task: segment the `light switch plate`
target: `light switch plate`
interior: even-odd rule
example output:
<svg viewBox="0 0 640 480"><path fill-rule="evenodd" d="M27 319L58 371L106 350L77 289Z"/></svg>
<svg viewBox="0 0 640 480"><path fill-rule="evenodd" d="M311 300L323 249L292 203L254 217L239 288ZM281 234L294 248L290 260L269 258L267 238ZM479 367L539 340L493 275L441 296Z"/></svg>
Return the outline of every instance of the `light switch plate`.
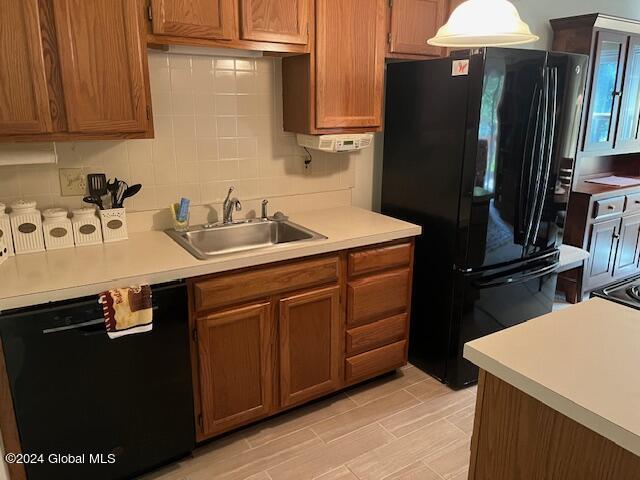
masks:
<svg viewBox="0 0 640 480"><path fill-rule="evenodd" d="M86 189L86 179L81 168L61 168L59 171L60 188L62 196L80 196L85 195Z"/></svg>

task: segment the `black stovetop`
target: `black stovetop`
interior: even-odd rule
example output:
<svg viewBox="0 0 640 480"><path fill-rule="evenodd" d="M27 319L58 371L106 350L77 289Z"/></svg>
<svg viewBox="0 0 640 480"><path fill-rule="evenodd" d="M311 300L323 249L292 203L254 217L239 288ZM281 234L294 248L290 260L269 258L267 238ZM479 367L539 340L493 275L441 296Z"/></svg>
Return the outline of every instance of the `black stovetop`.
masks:
<svg viewBox="0 0 640 480"><path fill-rule="evenodd" d="M593 292L592 296L598 297L610 300L636 309L640 309L640 277L636 277L624 280L599 290Z"/></svg>

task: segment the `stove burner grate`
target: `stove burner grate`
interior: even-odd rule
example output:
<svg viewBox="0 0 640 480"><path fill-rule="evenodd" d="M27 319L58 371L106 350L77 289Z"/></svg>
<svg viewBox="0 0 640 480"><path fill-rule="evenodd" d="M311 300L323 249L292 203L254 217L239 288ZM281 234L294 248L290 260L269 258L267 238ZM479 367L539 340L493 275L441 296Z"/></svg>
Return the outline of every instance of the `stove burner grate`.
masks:
<svg viewBox="0 0 640 480"><path fill-rule="evenodd" d="M640 285L634 285L628 288L627 287L626 293L633 299L639 302L640 302Z"/></svg>

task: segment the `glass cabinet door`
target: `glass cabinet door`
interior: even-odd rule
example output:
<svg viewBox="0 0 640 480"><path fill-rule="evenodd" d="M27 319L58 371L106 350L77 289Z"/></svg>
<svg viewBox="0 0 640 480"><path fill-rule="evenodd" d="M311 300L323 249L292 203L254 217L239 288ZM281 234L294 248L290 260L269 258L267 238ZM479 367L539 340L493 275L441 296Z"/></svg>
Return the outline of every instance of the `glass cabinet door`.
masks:
<svg viewBox="0 0 640 480"><path fill-rule="evenodd" d="M630 36L624 79L624 83L618 125L618 129L615 144L615 149L640 151L640 135L639 131L640 127L640 36Z"/></svg>
<svg viewBox="0 0 640 480"><path fill-rule="evenodd" d="M591 87L591 94L584 143L584 151L612 150L616 128L616 122L620 101L624 60L627 41L627 36L599 31Z"/></svg>

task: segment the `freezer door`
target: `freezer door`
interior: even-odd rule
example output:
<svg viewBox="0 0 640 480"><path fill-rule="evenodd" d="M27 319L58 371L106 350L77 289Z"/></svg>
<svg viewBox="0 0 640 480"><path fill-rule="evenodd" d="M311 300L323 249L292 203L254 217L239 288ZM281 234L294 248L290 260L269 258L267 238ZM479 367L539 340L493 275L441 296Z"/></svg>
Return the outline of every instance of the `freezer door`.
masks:
<svg viewBox="0 0 640 480"><path fill-rule="evenodd" d="M463 348L465 343L551 312L555 293L559 255L555 253L539 261L527 263L519 270L509 270L489 275L466 274L458 273L456 281L456 289L451 334L450 353L447 363L445 380L456 388L477 381L478 368L463 358Z"/></svg>
<svg viewBox="0 0 640 480"><path fill-rule="evenodd" d="M487 48L485 56L482 88L469 94L469 120L476 118L475 132L471 127L466 144L459 225L466 244L459 251L466 257L457 261L456 265L464 269L477 269L520 261L523 255L526 208L532 196L527 190L533 187L531 173L540 162L544 115L542 94L546 55L545 51Z"/></svg>

